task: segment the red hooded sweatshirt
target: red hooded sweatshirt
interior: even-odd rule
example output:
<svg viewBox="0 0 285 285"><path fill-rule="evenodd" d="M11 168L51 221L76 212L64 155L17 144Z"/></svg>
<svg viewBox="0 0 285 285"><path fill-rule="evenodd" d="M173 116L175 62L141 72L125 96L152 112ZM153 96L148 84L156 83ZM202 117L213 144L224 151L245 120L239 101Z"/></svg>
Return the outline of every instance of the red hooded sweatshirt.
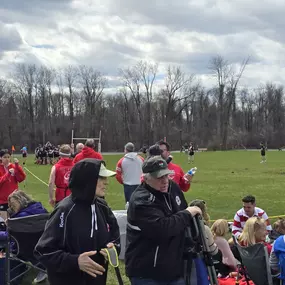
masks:
<svg viewBox="0 0 285 285"><path fill-rule="evenodd" d="M56 190L55 194L56 202L58 202L62 200L66 197L70 195L71 193L70 189L68 188L70 172L73 167L74 163L72 159L68 158L61 158L55 165L55 182Z"/></svg>
<svg viewBox="0 0 285 285"><path fill-rule="evenodd" d="M89 147L85 146L84 147L80 153L76 155L76 157L74 159L74 164L86 158L92 158L100 160L103 160L103 158L101 154L97 152L93 149Z"/></svg>
<svg viewBox="0 0 285 285"><path fill-rule="evenodd" d="M170 174L169 177L172 180L178 184L183 192L187 192L188 191L190 187L190 183L186 180L184 178L184 173L181 167L178 165L171 162L168 165L168 169L174 171L174 174Z"/></svg>
<svg viewBox="0 0 285 285"><path fill-rule="evenodd" d="M8 196L13 192L18 189L18 183L19 183L25 180L26 176L23 170L19 164L9 164L7 168L2 164L0 164L0 204L7 204L8 202ZM9 171L12 168L16 169L15 170L14 175L13 177Z"/></svg>

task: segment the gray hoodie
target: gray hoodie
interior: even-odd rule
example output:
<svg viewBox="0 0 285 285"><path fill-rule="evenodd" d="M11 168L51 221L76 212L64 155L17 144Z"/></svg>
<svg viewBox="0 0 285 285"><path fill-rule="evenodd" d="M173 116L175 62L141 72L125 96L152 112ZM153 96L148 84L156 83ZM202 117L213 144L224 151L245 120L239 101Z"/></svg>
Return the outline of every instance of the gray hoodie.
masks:
<svg viewBox="0 0 285 285"><path fill-rule="evenodd" d="M142 170L143 158L135 152L129 152L131 153L126 153L124 157L120 159L117 165L116 172L117 172L117 176L116 177L122 180L123 184L130 185L140 185L141 183Z"/></svg>

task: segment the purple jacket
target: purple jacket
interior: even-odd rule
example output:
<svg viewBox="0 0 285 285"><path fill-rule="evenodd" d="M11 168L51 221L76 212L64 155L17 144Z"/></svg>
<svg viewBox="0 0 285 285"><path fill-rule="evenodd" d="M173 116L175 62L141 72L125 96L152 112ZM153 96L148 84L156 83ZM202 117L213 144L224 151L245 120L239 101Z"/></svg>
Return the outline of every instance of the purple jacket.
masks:
<svg viewBox="0 0 285 285"><path fill-rule="evenodd" d="M11 216L11 218L16 218L23 217L40 214L48 213L48 211L44 208L40 202L32 202L25 208L21 210L17 213Z"/></svg>
<svg viewBox="0 0 285 285"><path fill-rule="evenodd" d="M40 214L48 213L48 211L44 208L40 202L33 202L28 205L28 206L17 213L11 216L11 218L18 218L23 217ZM5 231L0 231L0 241L1 241L5 240L7 236L7 232Z"/></svg>

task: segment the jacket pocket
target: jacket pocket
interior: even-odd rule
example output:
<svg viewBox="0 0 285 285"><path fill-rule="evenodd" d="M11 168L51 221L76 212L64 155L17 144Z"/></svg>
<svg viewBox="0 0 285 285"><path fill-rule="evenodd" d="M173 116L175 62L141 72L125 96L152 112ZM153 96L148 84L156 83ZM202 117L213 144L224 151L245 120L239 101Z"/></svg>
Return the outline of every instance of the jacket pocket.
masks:
<svg viewBox="0 0 285 285"><path fill-rule="evenodd" d="M159 246L157 246L155 251L154 260L153 267L156 267L158 254L159 250Z"/></svg>

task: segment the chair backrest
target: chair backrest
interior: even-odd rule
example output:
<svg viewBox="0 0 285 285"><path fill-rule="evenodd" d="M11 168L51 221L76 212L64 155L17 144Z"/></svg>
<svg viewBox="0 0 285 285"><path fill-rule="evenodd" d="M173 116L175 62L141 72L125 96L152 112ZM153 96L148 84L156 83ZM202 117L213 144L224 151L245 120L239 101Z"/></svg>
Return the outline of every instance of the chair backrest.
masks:
<svg viewBox="0 0 285 285"><path fill-rule="evenodd" d="M115 216L117 220L119 226L120 234L121 249L119 257L120 260L124 260L125 256L126 238L127 217L127 211L125 210L114 210L113 213Z"/></svg>
<svg viewBox="0 0 285 285"><path fill-rule="evenodd" d="M245 267L248 275L255 285L272 285L273 283L269 265L268 252L266 247L261 243L246 247L243 247L236 243L237 248L241 258L242 263Z"/></svg>
<svg viewBox="0 0 285 285"><path fill-rule="evenodd" d="M37 215L29 216L17 218L9 218L7 221L7 230L12 242L15 241L17 245L18 257L23 259L32 261L34 258L33 252L36 245L39 239L44 231L46 223L49 217L49 214L41 214Z"/></svg>

